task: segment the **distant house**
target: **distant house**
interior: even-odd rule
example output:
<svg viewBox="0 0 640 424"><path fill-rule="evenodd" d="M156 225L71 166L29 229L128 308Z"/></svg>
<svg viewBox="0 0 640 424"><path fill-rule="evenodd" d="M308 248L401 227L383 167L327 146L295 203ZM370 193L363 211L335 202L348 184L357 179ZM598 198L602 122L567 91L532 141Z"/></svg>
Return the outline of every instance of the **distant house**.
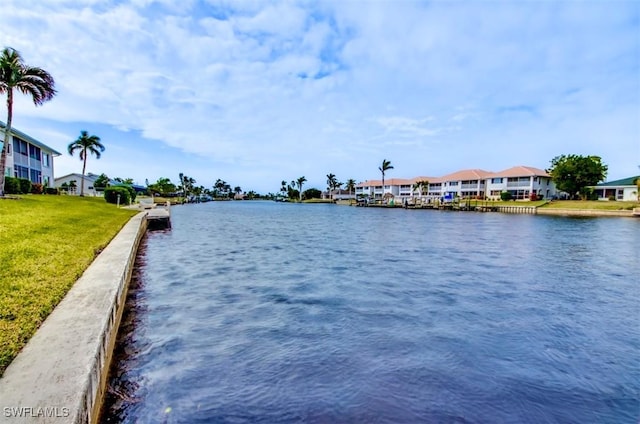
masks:
<svg viewBox="0 0 640 424"><path fill-rule="evenodd" d="M55 179L55 187L60 188L70 187L66 190L69 195L79 195L83 178L82 174L76 173L72 173L56 178ZM95 196L102 195L94 186L95 181L98 179L99 175L89 173L84 176L84 196Z"/></svg>
<svg viewBox="0 0 640 424"><path fill-rule="evenodd" d="M45 187L49 187L53 185L54 175L54 167L53 158L61 155L57 151L32 137L12 127L7 153L6 172L6 176L28 179L33 183L41 184ZM0 146L2 146L6 132L6 124L0 121Z"/></svg>
<svg viewBox="0 0 640 424"><path fill-rule="evenodd" d="M76 173L72 173L56 178L55 179L55 187L62 188L65 183L66 185L68 194L73 195L79 195L81 188L81 182L83 178L82 174ZM103 187L97 188L95 186L95 181L101 176L93 173L87 173L84 177L84 196L103 196ZM132 184L131 187L138 193L146 191L146 187L140 185ZM123 185L123 183L110 179L108 183L109 186L116 186Z"/></svg>
<svg viewBox="0 0 640 424"><path fill-rule="evenodd" d="M323 191L321 194L322 199L344 200L355 199L357 195L352 191L351 193L349 190L341 189L334 190L328 191Z"/></svg>
<svg viewBox="0 0 640 424"><path fill-rule="evenodd" d="M592 187L599 200L635 201L638 200L638 187L636 181L640 176L640 175L599 184Z"/></svg>

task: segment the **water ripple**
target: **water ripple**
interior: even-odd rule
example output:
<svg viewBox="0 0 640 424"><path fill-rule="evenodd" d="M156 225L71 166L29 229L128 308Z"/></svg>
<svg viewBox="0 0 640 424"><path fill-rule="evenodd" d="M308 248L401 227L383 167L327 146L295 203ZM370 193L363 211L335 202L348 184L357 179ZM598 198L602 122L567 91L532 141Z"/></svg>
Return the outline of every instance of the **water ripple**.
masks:
<svg viewBox="0 0 640 424"><path fill-rule="evenodd" d="M329 205L295 205L258 202L219 202L173 208L173 229L149 233L137 262L136 274L121 331L103 422L274 423L405 423L426 422L473 423L495 422L544 423L637 423L640 416L640 291L638 287L640 233L637 220L574 220L551 217L348 208Z"/></svg>

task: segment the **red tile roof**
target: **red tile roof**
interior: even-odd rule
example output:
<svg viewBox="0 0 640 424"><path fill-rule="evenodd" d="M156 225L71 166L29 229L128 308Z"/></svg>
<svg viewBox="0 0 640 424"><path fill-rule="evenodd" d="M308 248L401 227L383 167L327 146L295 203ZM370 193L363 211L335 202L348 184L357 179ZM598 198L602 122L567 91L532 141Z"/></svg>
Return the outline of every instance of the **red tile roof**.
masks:
<svg viewBox="0 0 640 424"><path fill-rule="evenodd" d="M479 169L468 169L466 170L461 170L444 176L440 178L443 181L452 181L475 180L482 180L487 178L487 176L492 174L491 172Z"/></svg>
<svg viewBox="0 0 640 424"><path fill-rule="evenodd" d="M502 177L516 177L533 176L537 176L550 177L550 175L544 170L532 167L524 166L514 166L514 167L498 172L488 175L489 178Z"/></svg>
<svg viewBox="0 0 640 424"><path fill-rule="evenodd" d="M537 168L525 166L517 166L498 172L492 172L480 169L471 169L461 170L439 177L418 176L410 179L393 178L385 179L385 185L412 185L419 181L427 181L432 184L454 181L483 180L488 178L505 177L536 176L551 177L546 171ZM355 187L363 187L382 186L382 180L370 180L358 183Z"/></svg>

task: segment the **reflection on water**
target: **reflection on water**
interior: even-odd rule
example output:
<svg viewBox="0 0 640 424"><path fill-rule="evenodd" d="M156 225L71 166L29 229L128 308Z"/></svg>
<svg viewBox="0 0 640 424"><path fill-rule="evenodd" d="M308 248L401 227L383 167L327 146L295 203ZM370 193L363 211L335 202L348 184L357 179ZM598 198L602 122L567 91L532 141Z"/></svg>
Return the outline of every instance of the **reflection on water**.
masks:
<svg viewBox="0 0 640 424"><path fill-rule="evenodd" d="M103 422L268 422L587 422L636 423L640 417L639 257L640 221L629 219L570 219L538 216L394 210L253 202L217 202L173 208L173 230L149 233L141 250L118 345Z"/></svg>

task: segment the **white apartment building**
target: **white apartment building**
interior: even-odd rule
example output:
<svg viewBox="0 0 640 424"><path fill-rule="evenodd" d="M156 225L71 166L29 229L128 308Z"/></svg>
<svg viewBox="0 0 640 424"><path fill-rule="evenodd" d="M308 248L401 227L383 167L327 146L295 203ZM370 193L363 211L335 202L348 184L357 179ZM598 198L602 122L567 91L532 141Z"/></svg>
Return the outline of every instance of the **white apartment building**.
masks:
<svg viewBox="0 0 640 424"><path fill-rule="evenodd" d="M486 197L493 199L499 199L501 191L506 191L510 192L513 199L523 200L530 199L531 193L546 199L550 199L556 195L556 189L551 177L546 171L537 168L525 166L516 166L497 173L492 174L487 177L487 182Z"/></svg>
<svg viewBox="0 0 640 424"><path fill-rule="evenodd" d="M370 180L357 184L355 192L357 197L367 197L379 200L391 196L398 202L403 202L408 199L417 197L428 202L438 200L458 198L483 198L500 199L501 191L509 191L514 199L529 200L532 192L545 198L551 198L556 195L556 190L549 174L543 170L526 166L517 166L498 172L491 172L480 169L470 169L462 170L440 177L426 177L422 176L409 179L391 178L386 180L383 188L381 180ZM428 188L421 189L415 185L421 181L429 181Z"/></svg>

